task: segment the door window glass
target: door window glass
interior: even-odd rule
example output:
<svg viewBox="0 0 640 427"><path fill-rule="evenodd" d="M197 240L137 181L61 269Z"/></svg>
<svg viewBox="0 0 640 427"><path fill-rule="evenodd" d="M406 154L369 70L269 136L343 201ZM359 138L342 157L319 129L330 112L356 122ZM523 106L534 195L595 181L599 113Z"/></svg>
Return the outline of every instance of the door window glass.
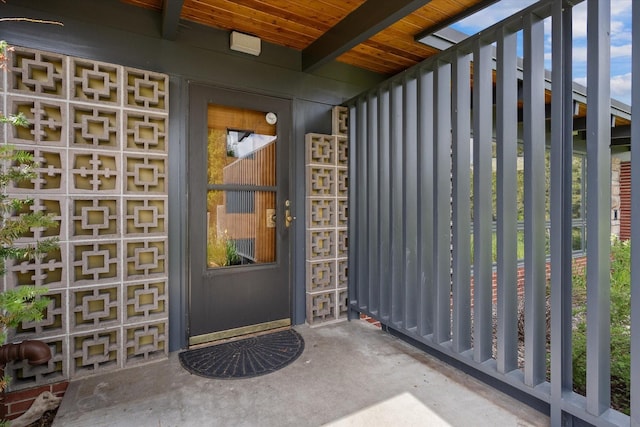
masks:
<svg viewBox="0 0 640 427"><path fill-rule="evenodd" d="M207 225L207 260L209 268L214 268L276 262L276 151L277 135L273 114L250 110L210 105L208 113L208 160Z"/></svg>

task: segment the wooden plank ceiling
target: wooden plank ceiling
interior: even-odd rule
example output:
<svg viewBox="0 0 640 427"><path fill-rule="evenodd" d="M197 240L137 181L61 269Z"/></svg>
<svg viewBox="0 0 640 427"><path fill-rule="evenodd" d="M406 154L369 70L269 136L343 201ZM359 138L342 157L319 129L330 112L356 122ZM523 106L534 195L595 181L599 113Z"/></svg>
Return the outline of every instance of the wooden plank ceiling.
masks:
<svg viewBox="0 0 640 427"><path fill-rule="evenodd" d="M126 3L163 12L163 35L167 38L174 38L179 31L179 20L195 22L223 30L233 30L254 35L267 42L299 50L303 53L303 68L311 69L333 59L351 65L386 75L394 75L435 54L437 50L415 41L414 37L425 30L444 24L480 5L493 3L487 0L233 0L121 0Z"/></svg>

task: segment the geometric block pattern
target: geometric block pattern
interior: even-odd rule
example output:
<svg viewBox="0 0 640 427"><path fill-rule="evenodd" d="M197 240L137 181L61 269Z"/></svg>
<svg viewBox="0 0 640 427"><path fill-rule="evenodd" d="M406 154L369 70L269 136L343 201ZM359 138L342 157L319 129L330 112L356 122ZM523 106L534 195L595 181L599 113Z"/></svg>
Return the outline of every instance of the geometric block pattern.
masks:
<svg viewBox="0 0 640 427"><path fill-rule="evenodd" d="M102 104L119 105L119 101L121 94L118 83L121 72L121 68L113 65L94 61L88 61L77 58L71 58L71 67L74 71L71 77L72 92L70 95L70 99L86 102L96 101Z"/></svg>
<svg viewBox="0 0 640 427"><path fill-rule="evenodd" d="M68 352L67 340L64 336L56 337L38 337L38 339L46 343L49 347L52 357L46 364L30 366L27 359L8 363L5 369L5 373L10 372L12 378L11 389L20 389L29 388L43 384L59 382L69 378L68 370L69 365L66 360L66 356Z"/></svg>
<svg viewBox="0 0 640 427"><path fill-rule="evenodd" d="M167 322L139 325L134 325L125 328L125 352L126 356L125 361L126 366L134 366L142 362L146 362L152 360L165 356L165 350L167 347Z"/></svg>
<svg viewBox="0 0 640 427"><path fill-rule="evenodd" d="M119 178L118 173L120 161L119 157L108 154L96 152L82 152L78 151L69 154L72 156L71 165L72 181L73 189L78 192L103 194L106 192L117 193L119 189Z"/></svg>
<svg viewBox="0 0 640 427"><path fill-rule="evenodd" d="M6 73L0 73L0 111L10 114L23 113L29 124L27 128L3 126L0 141L32 154L38 163L33 180L8 187L9 196L34 200L20 214L43 211L53 216L56 226L46 230L34 229L20 236L18 243L24 246L44 237L58 237L61 249L36 260L7 262L7 273L1 280L3 289L29 284L48 287L51 301L42 321L21 324L13 334L12 340L41 339L50 344L54 357L47 365L31 367L26 362L8 363L5 373L13 378L10 391L129 366L168 355L168 212L169 78L164 74L15 46L8 61Z"/></svg>
<svg viewBox="0 0 640 427"><path fill-rule="evenodd" d="M337 295L335 291L332 292L312 293L307 294L307 321L311 324L315 324L323 322L332 321L336 321L336 301Z"/></svg>
<svg viewBox="0 0 640 427"><path fill-rule="evenodd" d="M146 240L142 241L128 241L126 244L126 252L124 261L126 264L125 275L127 279L135 279L148 278L156 276L166 276L165 259L166 261L166 249L167 245L165 240L157 241Z"/></svg>
<svg viewBox="0 0 640 427"><path fill-rule="evenodd" d="M348 140L346 136L337 137L337 167L348 167Z"/></svg>
<svg viewBox="0 0 640 427"><path fill-rule="evenodd" d="M337 177L337 188L336 192L337 196L346 198L348 195L348 168L341 167L336 169Z"/></svg>
<svg viewBox="0 0 640 427"><path fill-rule="evenodd" d="M169 83L168 76L163 74L128 68L124 68L125 92L125 106L137 109L152 110L164 112L168 111L168 95Z"/></svg>
<svg viewBox="0 0 640 427"><path fill-rule="evenodd" d="M89 374L111 370L121 367L122 351L120 343L121 341L121 329L112 329L89 332L85 334L77 335L71 337L71 346L70 353L72 354L71 373L72 378L76 374Z"/></svg>
<svg viewBox="0 0 640 427"><path fill-rule="evenodd" d="M59 248L49 253L45 256L29 260L9 260L7 263L7 273L5 274L6 288L9 289L24 285L46 286L49 290L60 288L66 288L68 283L66 275L67 267L66 268L67 258L66 243L61 243Z"/></svg>
<svg viewBox="0 0 640 427"><path fill-rule="evenodd" d="M126 193L133 193L156 194L162 194L166 193L166 187L165 182L167 157L153 157L146 155L138 155L136 156L127 156L125 159Z"/></svg>
<svg viewBox="0 0 640 427"><path fill-rule="evenodd" d="M46 97L65 98L66 81L65 80L66 70L68 61L65 56L52 53L23 48L16 48L12 55L11 61L8 68L9 72L8 74L9 80L8 85L10 93L29 94Z"/></svg>
<svg viewBox="0 0 640 427"><path fill-rule="evenodd" d="M125 141L127 150L136 151L167 153L167 135L166 131L168 118L166 116L156 115L134 112L125 113L126 137Z"/></svg>
<svg viewBox="0 0 640 427"><path fill-rule="evenodd" d="M37 334L42 337L45 336L54 336L63 334L66 330L66 300L66 290L59 289L47 292L47 298L51 301L48 306L41 321L33 322L24 322L16 329L15 334L12 338L17 341L22 340L29 334Z"/></svg>
<svg viewBox="0 0 640 427"><path fill-rule="evenodd" d="M334 227L336 223L336 199L318 199L310 198L307 200L308 206L308 227L319 228Z"/></svg>
<svg viewBox="0 0 640 427"><path fill-rule="evenodd" d="M119 221L118 214L120 211L120 200L117 198L75 198L70 200L71 208L69 216L71 225L70 238L75 239L94 237L116 237L119 233Z"/></svg>
<svg viewBox="0 0 640 427"><path fill-rule="evenodd" d="M307 134L305 138L306 178L306 267L307 323L315 324L346 319L348 304L347 298L348 242L348 146L347 135L348 110L343 107L335 107L332 111L333 135Z"/></svg>
<svg viewBox="0 0 640 427"><path fill-rule="evenodd" d="M332 131L334 135L338 135L346 137L348 133L348 116L349 112L347 107L335 106L332 110Z"/></svg>
<svg viewBox="0 0 640 427"><path fill-rule="evenodd" d="M329 167L313 165L307 166L308 192L311 195L320 197L322 196L331 197L336 195L336 177L337 169L334 167Z"/></svg>
<svg viewBox="0 0 640 427"><path fill-rule="evenodd" d="M139 235L162 235L166 234L167 203L167 199L145 199L138 198L134 199L126 199L125 214L124 218L126 223L125 229L125 233L132 236Z"/></svg>
<svg viewBox="0 0 640 427"><path fill-rule="evenodd" d="M318 230L312 229L307 232L307 253L312 260L327 259L336 259L336 230L327 229L325 230Z"/></svg>
<svg viewBox="0 0 640 427"><path fill-rule="evenodd" d="M319 261L307 261L306 272L307 276L306 281L307 287L307 291L312 293L327 290L336 289L336 261L332 260L323 260Z"/></svg>
<svg viewBox="0 0 640 427"><path fill-rule="evenodd" d="M69 265L71 280L74 285L87 285L102 282L110 282L120 279L120 241L105 241L99 240L96 242L81 242L70 244L71 249Z"/></svg>
<svg viewBox="0 0 640 427"><path fill-rule="evenodd" d="M318 134L309 134L307 138L309 147L306 152L306 164L332 165L335 164L336 156L336 145L333 140L334 138L330 136Z"/></svg>
<svg viewBox="0 0 640 427"><path fill-rule="evenodd" d="M337 288L346 288L348 284L348 260L347 258L341 259L337 261Z"/></svg>
<svg viewBox="0 0 640 427"><path fill-rule="evenodd" d="M127 283L125 288L124 299L125 308L124 310L125 322L147 321L151 320L164 318L167 311L168 295L167 283L165 279L159 281L149 280L144 282L134 283Z"/></svg>
<svg viewBox="0 0 640 427"><path fill-rule="evenodd" d="M348 198L338 198L337 201L337 227L348 227Z"/></svg>
<svg viewBox="0 0 640 427"><path fill-rule="evenodd" d="M35 178L17 183L12 183L9 187L10 193L25 193L30 195L28 196L38 197L44 194L65 194L68 171L66 153L61 150L37 147L22 147L14 142L16 148L31 154L34 160L38 165L32 169L36 174Z"/></svg>
<svg viewBox="0 0 640 427"><path fill-rule="evenodd" d="M19 242L30 242L44 238L55 237L62 239L63 236L66 236L66 231L63 227L65 226L63 219L66 213L66 201L65 197L45 196L34 198L23 195L16 198L30 201L21 210L14 212L12 216L19 216L28 213L36 213L41 212L50 216L56 224L46 229L42 228L32 228L27 232L23 234L15 241Z"/></svg>
<svg viewBox="0 0 640 427"><path fill-rule="evenodd" d="M348 254L348 229L339 229L337 231L336 254L337 258L346 258Z"/></svg>
<svg viewBox="0 0 640 427"><path fill-rule="evenodd" d="M337 314L338 318L342 319L346 319L348 316L348 290L346 288L338 290L337 310Z"/></svg>
<svg viewBox="0 0 640 427"><path fill-rule="evenodd" d="M22 113L29 123L29 127L10 127L9 132L11 136L10 141L14 143L29 144L37 144L41 146L65 146L67 138L65 131L66 113L65 104L56 100L40 99L33 99L22 97L9 97L9 108L11 112L15 114Z"/></svg>
<svg viewBox="0 0 640 427"><path fill-rule="evenodd" d="M102 149L108 149L115 150L119 149L118 132L120 124L119 110L109 109L101 107L93 107L82 105L70 105L70 116L71 122L69 138L72 146L82 147L91 146Z"/></svg>
<svg viewBox="0 0 640 427"><path fill-rule="evenodd" d="M82 329L95 328L97 327L104 328L113 326L119 323L119 291L118 286L112 286L96 288L79 288L72 291L71 305L73 313L71 316L73 330L77 331Z"/></svg>

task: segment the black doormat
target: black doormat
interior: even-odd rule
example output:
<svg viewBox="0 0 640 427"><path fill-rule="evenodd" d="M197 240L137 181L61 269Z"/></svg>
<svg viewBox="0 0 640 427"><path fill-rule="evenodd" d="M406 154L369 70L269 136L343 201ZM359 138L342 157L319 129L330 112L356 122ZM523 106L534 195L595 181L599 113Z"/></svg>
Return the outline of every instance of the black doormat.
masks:
<svg viewBox="0 0 640 427"><path fill-rule="evenodd" d="M209 378L228 379L247 378L262 375L276 371L288 365L300 356L304 349L304 340L296 331L291 329L263 335L187 351L180 353L179 358L182 365L190 373Z"/></svg>

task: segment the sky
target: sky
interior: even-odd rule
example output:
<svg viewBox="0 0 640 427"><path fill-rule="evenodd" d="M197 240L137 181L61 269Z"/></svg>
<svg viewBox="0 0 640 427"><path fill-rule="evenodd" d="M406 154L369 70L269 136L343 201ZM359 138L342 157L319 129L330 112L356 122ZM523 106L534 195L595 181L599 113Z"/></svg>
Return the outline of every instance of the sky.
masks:
<svg viewBox="0 0 640 427"><path fill-rule="evenodd" d="M631 104L631 16L632 0L611 0L611 97L627 104ZM497 4L463 20L452 26L456 29L468 34L473 34L487 27L487 22L495 22L512 15L529 5L535 3L535 0L503 0ZM587 2L585 1L574 8L573 27L573 79L577 82L586 86L587 28ZM551 25L548 19L545 26L545 53L546 65L550 70Z"/></svg>

